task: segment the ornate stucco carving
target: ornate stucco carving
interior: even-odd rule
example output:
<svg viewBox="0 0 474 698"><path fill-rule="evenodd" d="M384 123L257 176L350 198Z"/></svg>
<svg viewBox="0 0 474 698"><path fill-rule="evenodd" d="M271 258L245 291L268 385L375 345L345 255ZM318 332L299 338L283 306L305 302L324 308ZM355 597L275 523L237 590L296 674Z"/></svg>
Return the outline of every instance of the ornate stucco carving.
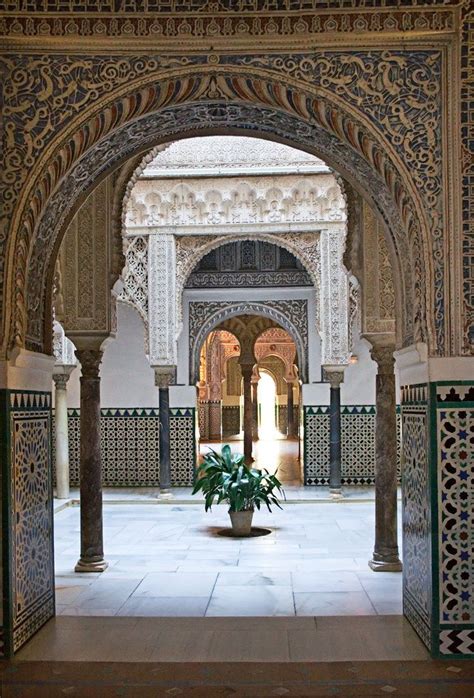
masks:
<svg viewBox="0 0 474 698"><path fill-rule="evenodd" d="M334 228L330 230L324 230L321 234L321 311L322 363L329 365L347 364L349 356L348 330L349 320L348 286L348 276L343 264L344 240L344 229Z"/></svg>
<svg viewBox="0 0 474 698"><path fill-rule="evenodd" d="M418 219L421 212L411 205L409 180L403 178L378 143L379 135L367 128L367 111L363 127L357 120L356 113L340 113L337 135L331 132L329 114L315 113L309 102L302 109L313 113L315 120L310 127L305 119L279 111L277 123L270 124L275 116L272 107L258 106L252 116L250 105L239 103L237 111L224 100L228 98L231 102L242 70L230 79L225 74L219 74L217 81L207 79L207 86L201 89L202 104L193 104L193 116L185 113L190 105L162 110L151 118L141 115L139 121L131 121L134 110L123 110L119 116L115 104L112 109L118 118L109 120L115 130L106 137L102 132L100 143L94 129L87 127L88 137L77 134L77 138L54 151L58 160L47 167L41 163L40 174L31 173L32 178L44 179L35 186L35 196L39 197L35 211L39 211L45 202L44 192L52 192L40 224L35 227L29 211L23 227L17 226L18 235L28 240L34 228L36 240L32 253L37 260L37 272L44 268L44 264L61 228L61 222L73 208L79 191L85 191L103 172L147 144L152 145L153 139L169 137L170 133L177 133L185 122L188 130L219 128L219 123L231 129L233 124L245 124L248 129L271 133L308 149L314 148L314 143L318 143L319 152L335 166L345 172L350 171L372 197L388 224L395 239L404 225L406 230L396 244L400 247L400 242L408 233L414 255L421 260L423 256L419 235L420 225L425 225ZM423 331L424 314L417 311L419 300L427 297L423 290L423 278L419 276L413 285L410 260L399 258L404 265L403 286L404 294L420 290L418 301L407 303L407 308L415 308L416 332ZM45 277L28 280L29 293L28 312L32 312L37 304L34 299L43 299ZM330 88L341 76L330 71L324 100L317 102L323 112L334 109ZM343 132L352 145L362 141L373 144L364 148L364 157L357 149L349 150L341 140ZM20 313L13 329L13 334L19 342L25 331ZM258 85L258 79L252 78L253 86L260 96L274 94L274 90ZM309 67L301 74L314 88L320 78L314 73L310 75ZM74 157L78 157L78 143L87 144L88 151L74 164ZM403 329L406 342L413 337L414 324ZM263 69L261 56L258 62L247 67L253 73ZM15 275L20 302L23 271ZM433 53L433 62L422 62L427 69L433 66L438 70L436 53ZM287 75L286 79L293 80L292 73L287 71L289 65L286 60L281 67ZM299 101L311 99L299 86L298 91ZM157 91L159 83L155 76L149 89ZM216 98L219 94L217 110L208 100ZM331 54L331 60L336 59L336 64L341 66L340 56ZM365 74L377 64L368 62L365 68ZM28 331L31 344L37 341L33 332ZM276 70L273 59L268 59L268 68ZM197 75L191 71L189 79L196 84ZM420 66L421 57L409 54ZM16 261L20 266L25 260L20 254ZM276 74L280 83L282 72L279 68ZM57 187L57 176L62 176L62 183ZM15 117L16 121L23 119L19 111ZM404 75L400 75L399 83L403 85ZM190 90L183 90L179 94L190 94ZM152 69L149 61L145 70ZM431 202L429 212L435 211ZM435 306L442 311L442 303ZM109 119L104 113L104 124ZM150 106L156 102L150 97ZM409 325L412 314L406 318ZM368 101L365 108L371 108ZM67 170L71 176L64 176ZM349 139L348 128L352 131ZM24 162L20 154L18 160ZM424 268L422 263L417 270ZM352 84L359 84L357 79Z"/></svg>
<svg viewBox="0 0 474 698"><path fill-rule="evenodd" d="M74 344L66 336L63 328L59 322L55 321L53 324L53 352L56 361L55 365L69 367L75 366L77 363Z"/></svg>
<svg viewBox="0 0 474 698"><path fill-rule="evenodd" d="M151 366L176 366L177 362L176 289L176 269L175 240L173 234L163 234L158 236L151 236L148 243L148 267L149 319L149 358Z"/></svg>
<svg viewBox="0 0 474 698"><path fill-rule="evenodd" d="M137 236L124 241L125 255L125 266L122 274L123 288L117 299L133 306L137 310L145 324L146 328L148 332L148 309L149 305L148 296L148 237Z"/></svg>
<svg viewBox="0 0 474 698"><path fill-rule="evenodd" d="M395 294L392 270L387 247L380 224L371 208L364 201L362 207L363 214L362 223L363 229L362 236L363 277L362 288L363 292L362 315L362 332L373 334L395 333Z"/></svg>
<svg viewBox="0 0 474 698"><path fill-rule="evenodd" d="M442 172L451 173L457 153L451 139L443 138L440 107L459 95L458 64L435 50L419 51L419 44L405 45L431 30L449 41L457 41L458 8L428 7L394 7L382 17L377 8L343 8L330 18L312 5L309 24L300 13L271 13L267 18L245 16L243 33L240 18L220 12L217 4L205 19L188 7L178 23L196 45L204 45L207 29L223 42L214 54L170 57L160 50L161 62L145 51L146 60L136 51L129 67L120 55L108 60L90 55L108 33L127 35L135 46L146 46L145 36L156 51L161 41L176 41L178 29L174 18L160 12L156 16L130 17L119 22L111 14L95 17L81 12L81 20L61 13L61 19L44 13L34 17L13 9L3 21L0 30L11 37L10 52L26 37L38 47L56 42L54 58L19 56L7 63L5 86L7 129L12 134L5 157L9 169L5 181L15 189L5 197L9 213L13 211L11 243L21 250L8 278L18 307L9 340L21 344L27 335L30 346L40 347L44 338L27 329L24 310L38 297L43 303L48 279L37 280L26 272L27 261L34 255L45 275L49 250L42 228L49 230L53 248L58 232L45 208L46 200L58 212L59 196L69 196L66 174L74 174L77 198L84 194L98 175L144 145L121 136L123 147L120 156L104 157L113 151L109 133L138 115L145 126L144 110L156 108L154 97L128 100L126 85L133 91L138 80L143 94L166 69L185 70L188 78L200 63L217 68L206 88L198 92L203 99L232 100L232 79L227 84L224 72L234 66L246 95L253 90L252 76L262 70L294 83L294 92L301 99L305 83L320 91L316 113L309 104L298 104L295 110L327 128L336 139L333 162L344 170L344 158L337 148L338 138L351 145L384 180L399 211L401 221L395 220L376 191L374 197L393 234L400 221L405 228L405 242L413 241L411 268L404 277L404 294L410 294L410 273L415 274L415 299L404 299L406 309L414 308L412 328L402 328L405 342L424 335L431 342L431 330L436 328L436 352L443 354L445 313L443 277L450 271L442 259L448 241L443 239L443 225L446 236L459 228L449 220L450 207L443 207ZM43 84L45 118L36 122L20 92ZM87 34L88 61L74 55L75 64L62 71L51 63L57 59L65 67L75 40ZM262 55L221 54L236 37L250 49L257 34ZM280 110L295 109L292 98L270 88L255 90L261 100L278 99ZM385 49L366 51L364 38L367 33L390 31ZM264 52L281 31L292 53ZM83 156L100 142L103 157L92 158L102 164L94 172ZM182 99L195 98L196 93L180 84L162 93ZM366 173L357 172L345 150L347 168L368 192ZM309 61L307 51L295 52L295 47L314 47L315 31L322 54ZM351 114L349 118L331 98L340 89ZM105 106L106 95L119 87L123 89L116 104ZM468 217L472 188L468 177L464 191L466 203L463 212ZM470 173L469 143L466 129L463 170ZM433 263L433 287L424 289L423 276ZM66 127L80 112L84 120L78 131ZM77 177L76 162L89 167L89 178ZM374 94L381 79L384 86L383 109ZM426 297L428 306L429 333L419 302ZM337 32L342 32L338 50L326 50ZM447 174L450 193L457 192L455 175ZM10 74L17 69L24 73L26 80L10 80ZM462 17L469 28L468 2L463 3ZM472 78L470 64L466 61L466 85ZM470 283L464 283L467 304L471 296ZM403 51L395 32L403 30ZM467 28L461 38L466 47L470 34ZM381 66L391 66L382 79ZM74 209L77 200L72 196L69 211ZM33 250L33 239L37 234L40 242ZM26 193L16 209L19 192ZM30 293L25 303L25 279ZM31 133L31 138L22 139L22 132ZM32 187L23 187L28 176ZM414 95L423 93L423 99L417 101ZM446 151L452 162L444 163ZM447 74L455 79L441 80Z"/></svg>
<svg viewBox="0 0 474 698"><path fill-rule="evenodd" d="M347 363L349 353L347 324L349 317L346 275L341 271L345 234L345 203L340 188L333 174L313 174L302 180L300 174L282 177L258 177L257 182L238 179L238 192L234 178L188 178L185 186L175 179L137 180L128 203L125 246L133 247L134 236L150 239L172 229L176 243L176 327L179 335L182 319L182 293L188 277L201 259L212 250L231 240L259 240L278 245L290 251L302 263L314 286L316 299L316 329L321 334L325 361L331 364ZM243 233L242 225L235 226L232 222L232 206L244 206L246 213L256 211L258 215L253 222L259 227ZM125 270L125 293L130 278L132 289L127 298L132 304L136 286L133 271ZM322 226L326 227L324 234L327 246L324 262L326 268L322 271L320 233L316 230ZM196 218L200 201L207 217L211 207L215 205L214 213L202 223ZM278 218L278 230L271 232L274 217ZM143 222L150 221L152 216L153 225L144 228ZM139 302L139 310L143 315L143 303ZM315 232L307 232L308 227L316 228ZM215 234L202 234L204 230ZM190 226L190 215L194 222Z"/></svg>
<svg viewBox="0 0 474 698"><path fill-rule="evenodd" d="M323 221L345 221L345 204L339 187L333 175L327 174L301 177L291 175L228 178L224 177L209 177L189 180L159 179L159 186L156 180L142 179L136 183L127 204L126 219L127 234L144 227L152 229L173 227L178 235L189 232L188 228L198 228L205 233L210 226L214 232L217 226L268 225L299 223L311 223L312 227Z"/></svg>
<svg viewBox="0 0 474 698"><path fill-rule="evenodd" d="M228 302L210 301L190 302L189 307L190 377L190 383L195 384L198 378L199 354L204 341L209 332L230 318L245 315L269 318L286 330L295 342L298 356L298 361L303 381L307 380L308 332L307 301L303 300L277 300L261 302L237 301ZM244 323L244 329L247 329L249 323Z"/></svg>
<svg viewBox="0 0 474 698"><path fill-rule="evenodd" d="M67 335L73 338L82 335L108 336L113 330L112 298L110 288L111 262L111 220L112 190L110 179L105 179L86 200L69 225L63 244L63 249L60 259L62 264L61 283L63 302L62 324Z"/></svg>

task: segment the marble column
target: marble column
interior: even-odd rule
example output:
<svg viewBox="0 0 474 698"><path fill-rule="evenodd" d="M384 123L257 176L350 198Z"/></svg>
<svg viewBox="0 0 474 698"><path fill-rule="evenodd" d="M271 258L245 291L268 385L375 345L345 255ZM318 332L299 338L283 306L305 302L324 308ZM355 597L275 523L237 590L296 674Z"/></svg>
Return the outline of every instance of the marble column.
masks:
<svg viewBox="0 0 474 698"><path fill-rule="evenodd" d="M258 414L258 380L254 379L251 384L252 388L252 437L255 442L259 439Z"/></svg>
<svg viewBox="0 0 474 698"><path fill-rule="evenodd" d="M108 567L108 563L104 560L103 541L102 489L101 474L100 421L101 416L100 403L100 382L99 369L102 357L102 351L92 349L76 350L77 358L81 365L82 374L80 380L80 512L81 534L81 553L80 558L75 568L75 572L102 572Z"/></svg>
<svg viewBox="0 0 474 698"><path fill-rule="evenodd" d="M56 483L56 497L59 499L68 499L70 494L69 489L69 455L68 432L67 384L72 369L66 371L66 367L61 366L54 369L53 378L55 385L55 461Z"/></svg>
<svg viewBox="0 0 474 698"><path fill-rule="evenodd" d="M397 534L397 441L395 376L394 371L394 345L380 346L374 344L370 354L379 367L376 379L376 425L375 429L376 449L375 480L375 514L376 520L374 553L369 565L373 571L402 571L402 564L399 557Z"/></svg>
<svg viewBox="0 0 474 698"><path fill-rule="evenodd" d="M170 426L169 403L169 386L173 382L174 374L174 370L164 369L155 369L155 383L159 389L159 449L160 471L160 497L167 498L171 498L171 475L170 452Z"/></svg>
<svg viewBox="0 0 474 698"><path fill-rule="evenodd" d="M293 381L287 381L287 438L294 438L295 436L294 404L293 385Z"/></svg>
<svg viewBox="0 0 474 698"><path fill-rule="evenodd" d="M330 382L330 495L332 499L342 499L341 468L341 409L340 386L343 381L344 373L340 370L331 370L325 369L325 374L326 380Z"/></svg>
<svg viewBox="0 0 474 698"><path fill-rule="evenodd" d="M253 461L252 454L252 435L253 413L252 399L251 384L251 380L253 372L253 364L241 364L241 369L243 380L244 416L243 414L244 448L245 463L249 464Z"/></svg>

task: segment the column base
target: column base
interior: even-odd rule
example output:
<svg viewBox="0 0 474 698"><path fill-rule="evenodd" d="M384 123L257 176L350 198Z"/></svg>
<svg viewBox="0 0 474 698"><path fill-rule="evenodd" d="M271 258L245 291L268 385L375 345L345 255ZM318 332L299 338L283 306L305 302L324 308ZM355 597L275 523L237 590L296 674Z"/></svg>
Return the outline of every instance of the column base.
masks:
<svg viewBox="0 0 474 698"><path fill-rule="evenodd" d="M402 562L398 559L385 561L383 560L379 560L373 559L368 561L368 566L375 572L401 572L403 568Z"/></svg>
<svg viewBox="0 0 474 698"><path fill-rule="evenodd" d="M159 491L158 499L165 500L169 500L174 499L174 496L172 492L168 489L164 489Z"/></svg>
<svg viewBox="0 0 474 698"><path fill-rule="evenodd" d="M93 560L91 561L80 559L76 565L74 571L77 573L99 573L103 572L107 569L109 565L104 559L100 560Z"/></svg>
<svg viewBox="0 0 474 698"><path fill-rule="evenodd" d="M330 498L334 500L341 500L345 499L343 494L342 489L330 489Z"/></svg>

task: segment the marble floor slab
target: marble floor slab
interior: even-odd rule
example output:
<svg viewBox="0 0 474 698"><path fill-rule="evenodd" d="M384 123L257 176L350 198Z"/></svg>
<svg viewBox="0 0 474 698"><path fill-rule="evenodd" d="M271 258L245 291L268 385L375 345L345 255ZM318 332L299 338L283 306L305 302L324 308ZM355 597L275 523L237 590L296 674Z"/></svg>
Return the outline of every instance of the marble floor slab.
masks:
<svg viewBox="0 0 474 698"><path fill-rule="evenodd" d="M80 530L80 511L78 506L69 506L55 514L56 597L58 612L63 616L197 617L302 616L314 617L345 616L378 616L401 613L402 575L398 573L373 573L368 566L374 542L374 504L370 501L347 499L341 503L320 501L287 503L282 511L256 511L254 524L271 529L270 535L248 539L231 539L218 535L219 531L230 526L225 506L216 506L207 515L200 503L158 506L152 503L111 503L106 500L104 507L105 554L110 567L102 574L74 574L74 567L79 556Z"/></svg>
<svg viewBox="0 0 474 698"><path fill-rule="evenodd" d="M414 631L401 616L392 616L312 618L284 617L213 618L119 617L71 617L59 616L47 623L16 656L18 661L161 662L265 662L380 661L389 659L403 661L428 660L428 653Z"/></svg>

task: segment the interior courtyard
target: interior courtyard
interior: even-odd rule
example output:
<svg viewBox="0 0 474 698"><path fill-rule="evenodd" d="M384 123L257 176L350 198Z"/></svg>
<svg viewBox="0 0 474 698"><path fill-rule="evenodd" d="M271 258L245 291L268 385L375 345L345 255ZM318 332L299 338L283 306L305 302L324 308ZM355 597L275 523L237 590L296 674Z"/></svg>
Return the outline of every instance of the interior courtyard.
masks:
<svg viewBox="0 0 474 698"><path fill-rule="evenodd" d="M2 533L1 692L11 696L101 695L472 695L474 688L474 506L473 219L472 99L474 11L470 2L303 0L255 3L104 2L94 9L78 0L32 4L17 0L2 7L4 99L3 177L4 225L0 232L1 352L0 356Z"/></svg>

